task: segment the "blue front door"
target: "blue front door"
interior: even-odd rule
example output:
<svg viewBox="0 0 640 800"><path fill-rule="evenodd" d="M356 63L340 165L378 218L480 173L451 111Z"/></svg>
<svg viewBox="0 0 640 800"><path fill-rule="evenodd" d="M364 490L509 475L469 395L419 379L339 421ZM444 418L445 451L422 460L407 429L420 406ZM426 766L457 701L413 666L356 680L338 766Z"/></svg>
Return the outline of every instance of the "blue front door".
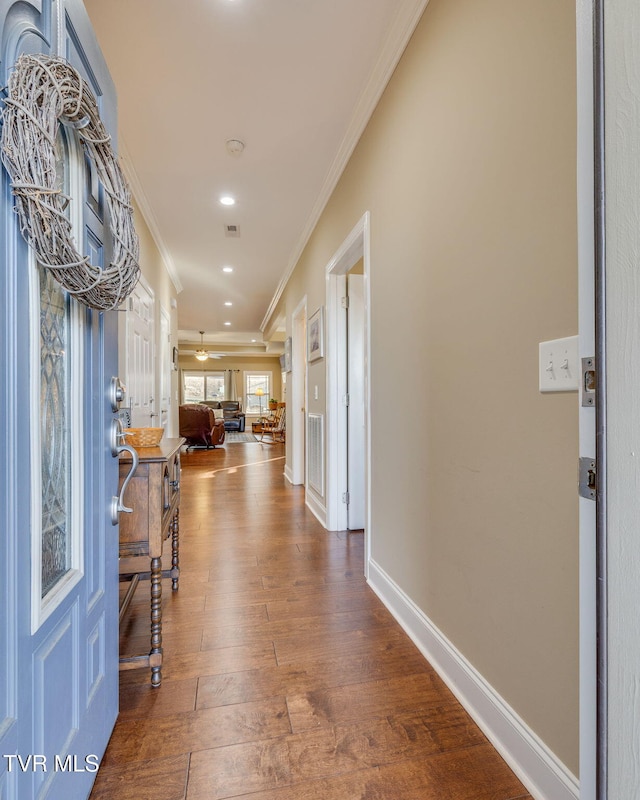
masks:
<svg viewBox="0 0 640 800"><path fill-rule="evenodd" d="M114 418L109 389L117 368L117 312L95 312L77 303L38 265L20 236L7 174L3 170L0 209L0 443L2 470L0 485L0 800L78 800L88 796L117 715L117 564L118 535L109 515L117 485L117 461L112 457L110 433ZM22 52L63 55L79 70L98 99L103 122L115 133L115 98L113 88L80 0L0 0L0 85L6 85L10 69ZM103 213L104 199L72 130L63 130L57 144L60 187L73 198L69 211L78 241L94 263L104 260L109 238Z"/></svg>

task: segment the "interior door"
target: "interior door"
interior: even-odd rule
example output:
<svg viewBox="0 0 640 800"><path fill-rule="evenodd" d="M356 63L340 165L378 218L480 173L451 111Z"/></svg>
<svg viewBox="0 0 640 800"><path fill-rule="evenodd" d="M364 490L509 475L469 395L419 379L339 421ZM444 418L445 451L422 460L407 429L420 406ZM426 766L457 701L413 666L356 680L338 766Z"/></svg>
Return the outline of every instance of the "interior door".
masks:
<svg viewBox="0 0 640 800"><path fill-rule="evenodd" d="M170 316L162 307L160 310L160 336L159 359L160 381L160 414L159 425L167 431L171 398L171 382L172 362L171 351L172 347L171 334Z"/></svg>
<svg viewBox="0 0 640 800"><path fill-rule="evenodd" d="M306 480L305 472L306 456L306 417L307 395L307 364L306 341L306 297L294 311L292 318L292 370L290 382L290 401L287 408L287 440L291 455L291 468L290 479L293 485L304 485Z"/></svg>
<svg viewBox="0 0 640 800"><path fill-rule="evenodd" d="M117 528L111 525L111 499L117 488L117 461L112 457L109 432L114 419L108 391L117 367L117 312L92 312L69 297L35 260L20 236L7 174L3 170L0 203L0 292L2 296L0 380L0 446L4 455L0 495L3 534L0 538L0 788L1 800L87 798L116 718L118 701L117 582ZM80 0L0 1L1 83L6 86L8 71L22 51L64 55L82 74L98 98L105 126L115 132L115 93ZM77 240L95 262L107 259L103 197L71 129L59 136L57 172L60 188L72 197L69 209Z"/></svg>
<svg viewBox="0 0 640 800"><path fill-rule="evenodd" d="M347 345L348 349L347 366L347 378L349 402L347 409L348 443L348 491L349 495L348 512L348 530L362 530L365 526L365 423L364 350L364 276L359 274L347 274L347 294L348 298L347 317Z"/></svg>
<svg viewBox="0 0 640 800"><path fill-rule="evenodd" d="M140 281L128 300L127 313L127 386L131 416L131 426L136 427L157 426L154 393L155 382L154 363L154 298L152 290Z"/></svg>

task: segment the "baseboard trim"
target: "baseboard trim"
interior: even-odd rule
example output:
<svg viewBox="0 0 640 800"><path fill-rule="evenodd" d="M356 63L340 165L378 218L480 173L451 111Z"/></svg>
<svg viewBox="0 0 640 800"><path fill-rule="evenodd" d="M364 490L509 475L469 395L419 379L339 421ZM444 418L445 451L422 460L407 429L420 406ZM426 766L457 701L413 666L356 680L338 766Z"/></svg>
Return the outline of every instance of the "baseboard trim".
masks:
<svg viewBox="0 0 640 800"><path fill-rule="evenodd" d="M326 507L320 503L316 497L307 489L305 493L305 503L307 507L313 514L324 528L327 528L327 514Z"/></svg>
<svg viewBox="0 0 640 800"><path fill-rule="evenodd" d="M369 584L426 658L430 662L494 746L536 800L579 800L579 781L443 634L375 561L369 560Z"/></svg>
<svg viewBox="0 0 640 800"><path fill-rule="evenodd" d="M284 472L284 476L287 481L292 485L293 485L293 473L289 465L285 464Z"/></svg>

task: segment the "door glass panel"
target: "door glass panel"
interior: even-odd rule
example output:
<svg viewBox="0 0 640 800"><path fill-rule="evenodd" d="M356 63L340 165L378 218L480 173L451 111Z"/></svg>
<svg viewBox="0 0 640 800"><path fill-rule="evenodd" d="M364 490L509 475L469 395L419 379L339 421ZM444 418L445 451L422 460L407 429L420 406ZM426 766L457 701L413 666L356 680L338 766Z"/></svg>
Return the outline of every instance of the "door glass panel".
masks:
<svg viewBox="0 0 640 800"><path fill-rule="evenodd" d="M70 535L68 522L70 518L70 431L68 407L69 387L69 324L68 302L63 291L47 270L39 267L40 293L40 407L42 486L42 598L46 595L66 573L70 568Z"/></svg>
<svg viewBox="0 0 640 800"><path fill-rule="evenodd" d="M45 598L71 568L72 557L71 532L71 457L70 380L71 348L69 299L67 294L53 278L48 270L38 266L40 325L40 425L42 538L41 597ZM56 141L56 188L64 195L69 196L69 151L66 131L61 128ZM69 216L71 206L67 205L64 212Z"/></svg>

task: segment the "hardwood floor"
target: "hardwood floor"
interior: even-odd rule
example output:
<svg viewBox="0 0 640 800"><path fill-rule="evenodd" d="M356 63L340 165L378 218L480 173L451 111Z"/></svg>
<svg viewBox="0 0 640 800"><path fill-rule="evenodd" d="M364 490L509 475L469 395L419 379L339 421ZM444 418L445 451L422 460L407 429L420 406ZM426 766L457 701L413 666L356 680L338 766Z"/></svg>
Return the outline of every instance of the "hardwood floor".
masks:
<svg viewBox="0 0 640 800"><path fill-rule="evenodd" d="M305 507L303 490L284 481L284 447L251 443L184 454L181 503L180 589L172 594L169 580L163 581L164 666L162 687L152 689L147 669L121 673L121 712L90 800L216 800L229 797L260 800L531 800L530 796L365 583L362 533L327 533ZM131 653L148 648L149 610L147 584L141 584L122 625L121 652Z"/></svg>

